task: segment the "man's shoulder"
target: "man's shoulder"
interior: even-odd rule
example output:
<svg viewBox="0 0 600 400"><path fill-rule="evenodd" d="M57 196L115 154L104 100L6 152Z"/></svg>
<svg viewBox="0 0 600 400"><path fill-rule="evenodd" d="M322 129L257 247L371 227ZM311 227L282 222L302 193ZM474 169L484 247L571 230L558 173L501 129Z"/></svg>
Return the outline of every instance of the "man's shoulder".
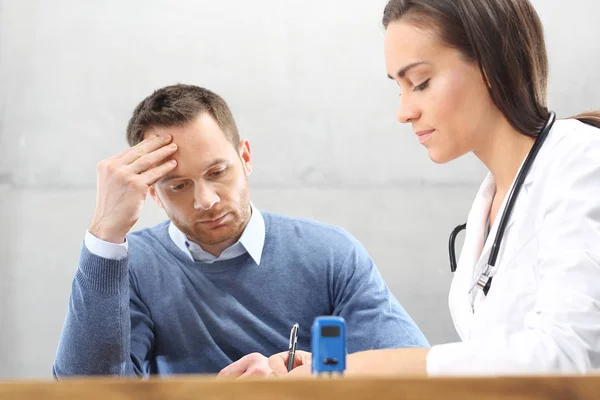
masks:
<svg viewBox="0 0 600 400"><path fill-rule="evenodd" d="M127 236L130 258L133 257L137 258L142 257L146 257L156 255L157 252L166 251L168 245L167 242L169 240L168 228L170 221L166 220L153 226L140 229L129 233Z"/></svg>
<svg viewBox="0 0 600 400"><path fill-rule="evenodd" d="M179 261L175 254L176 245L171 240L169 236L168 228L171 221L167 220L153 226L140 229L130 232L127 236L128 246L129 272L140 284L147 285L151 285L159 281L163 275L174 269L169 267Z"/></svg>
<svg viewBox="0 0 600 400"><path fill-rule="evenodd" d="M152 240L160 240L163 235L168 234L168 227L170 223L168 219L153 226L142 228L131 232L127 234L127 238L133 240L137 242L140 241L142 242Z"/></svg>
<svg viewBox="0 0 600 400"><path fill-rule="evenodd" d="M332 243L337 243L349 246L355 246L359 241L348 231L340 226L304 217L298 217L269 212L265 212L261 211L264 217L267 228L267 236L272 235L284 238L292 237L296 240L311 242L317 240L321 242Z"/></svg>

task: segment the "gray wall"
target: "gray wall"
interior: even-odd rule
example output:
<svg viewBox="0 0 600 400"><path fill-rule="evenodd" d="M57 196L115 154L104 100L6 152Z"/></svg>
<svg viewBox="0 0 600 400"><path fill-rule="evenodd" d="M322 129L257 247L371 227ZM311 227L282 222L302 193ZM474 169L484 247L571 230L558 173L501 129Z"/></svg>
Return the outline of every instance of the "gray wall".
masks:
<svg viewBox="0 0 600 400"><path fill-rule="evenodd" d="M409 130L394 121L398 99L395 84L385 77L380 19L385 0L303 0L213 1L115 0L88 2L61 0L0 0L0 378L48 378L61 328L81 242L95 203L95 163L125 147L124 126L135 104L155 88L180 81L205 86L223 95L231 106L242 133L253 145L255 169L251 178L253 201L259 208L318 219L344 226L365 244L395 294L434 344L457 339L445 302L451 276L447 260L447 236L450 230L465 219L470 203L485 172L476 159L470 156L443 166L432 164ZM545 25L551 62L550 106L562 117L600 105L600 3L596 0L574 0L567 4L561 0L534 0ZM161 211L149 202L137 227L147 226L165 218Z"/></svg>

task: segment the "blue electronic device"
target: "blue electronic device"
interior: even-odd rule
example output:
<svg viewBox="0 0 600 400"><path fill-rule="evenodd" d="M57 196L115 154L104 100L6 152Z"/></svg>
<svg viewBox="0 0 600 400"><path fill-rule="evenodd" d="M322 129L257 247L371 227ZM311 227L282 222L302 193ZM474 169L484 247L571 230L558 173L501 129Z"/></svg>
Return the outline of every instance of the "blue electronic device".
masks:
<svg viewBox="0 0 600 400"><path fill-rule="evenodd" d="M318 375L327 374L332 375L333 373L342 374L346 368L346 329L344 319L340 317L328 316L322 316L316 318L313 323L311 330L311 336L312 358L311 369L312 373Z"/></svg>

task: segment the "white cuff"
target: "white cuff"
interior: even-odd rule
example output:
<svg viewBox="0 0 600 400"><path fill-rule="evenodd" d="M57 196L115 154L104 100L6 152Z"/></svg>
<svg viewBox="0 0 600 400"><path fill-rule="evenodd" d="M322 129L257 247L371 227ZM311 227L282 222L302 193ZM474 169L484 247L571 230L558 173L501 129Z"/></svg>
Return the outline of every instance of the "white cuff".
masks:
<svg viewBox="0 0 600 400"><path fill-rule="evenodd" d="M428 376L436 377L443 376L455 377L460 376L494 376L527 372L535 372L536 366L532 364L525 364L515 361L511 356L511 349L504 345L499 337L491 335L486 341L470 340L433 346L427 355L426 366Z"/></svg>
<svg viewBox="0 0 600 400"><path fill-rule="evenodd" d="M108 259L118 260L127 257L128 251L128 244L126 238L124 243L120 244L117 244L104 241L96 237L88 231L86 231L85 240L84 242L86 247L91 253L95 255L103 258Z"/></svg>
<svg viewBox="0 0 600 400"><path fill-rule="evenodd" d="M432 376L459 375L463 374L464 365L456 365L460 362L465 360L460 360L461 352L461 347L465 347L463 342L433 345L427 355L426 364L427 375Z"/></svg>

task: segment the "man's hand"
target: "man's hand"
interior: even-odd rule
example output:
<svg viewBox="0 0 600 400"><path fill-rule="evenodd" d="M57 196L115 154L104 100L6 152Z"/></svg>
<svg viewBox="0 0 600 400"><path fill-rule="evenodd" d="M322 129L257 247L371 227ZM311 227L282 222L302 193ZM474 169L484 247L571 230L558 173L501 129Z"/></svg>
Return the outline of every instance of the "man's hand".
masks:
<svg viewBox="0 0 600 400"><path fill-rule="evenodd" d="M288 352L286 351L274 355L268 358L258 353L253 353L245 356L220 371L217 378L249 378L280 377L288 375L287 368ZM295 355L294 366L289 375L310 375L310 365L311 353L297 350Z"/></svg>
<svg viewBox="0 0 600 400"><path fill-rule="evenodd" d="M274 370L279 371L283 370L285 373L276 373L276 376L310 376L311 372L311 362L312 356L310 352L300 350L296 350L294 360L294 364L291 371L288 374L287 369L288 357L289 353L287 351L275 354L269 358L269 364Z"/></svg>
<svg viewBox="0 0 600 400"><path fill-rule="evenodd" d="M258 353L253 353L243 357L237 361L222 369L218 374L218 378L256 378L273 376L279 374L287 373L286 367L278 364L271 366L268 358Z"/></svg>
<svg viewBox="0 0 600 400"><path fill-rule="evenodd" d="M177 149L176 143L171 143L171 136L167 135L149 137L137 145L98 163L97 170L97 195L95 212L88 230L91 234L104 241L115 243L123 243L126 235L139 218L149 187L176 167L176 160L164 162L166 158L172 155Z"/></svg>

